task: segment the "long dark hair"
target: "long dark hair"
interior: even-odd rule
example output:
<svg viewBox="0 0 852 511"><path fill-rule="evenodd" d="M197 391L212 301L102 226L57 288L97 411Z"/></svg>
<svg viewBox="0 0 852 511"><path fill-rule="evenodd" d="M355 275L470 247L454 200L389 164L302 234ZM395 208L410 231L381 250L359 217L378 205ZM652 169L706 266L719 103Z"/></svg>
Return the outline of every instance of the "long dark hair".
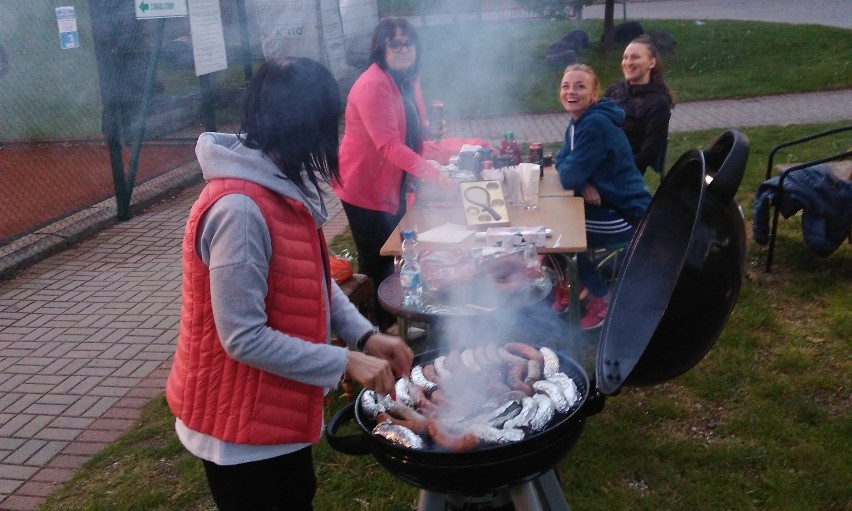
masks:
<svg viewBox="0 0 852 511"><path fill-rule="evenodd" d="M394 38L398 29L414 43L417 50L414 62L407 73L416 74L419 70L421 56L419 39L414 28L406 19L397 17L389 17L381 20L375 30L373 35L370 52L370 63L376 63L383 71L388 69L385 57L388 42Z"/></svg>
<svg viewBox="0 0 852 511"><path fill-rule="evenodd" d="M654 43L652 38L647 34L642 34L631 40L629 44L636 43L645 45L648 49L652 58L656 59L656 64L650 71L650 82L656 83L662 87L670 103L670 107L674 107L675 103L675 98L673 92L665 81L664 74L664 67L661 55Z"/></svg>
<svg viewBox="0 0 852 511"><path fill-rule="evenodd" d="M249 148L261 150L272 158L290 180L299 185L304 185L301 175L302 168L307 169L309 178L314 185L318 185L317 173L325 182L340 179L338 157L339 118L341 111L341 98L338 84L329 70L315 61L305 58L287 58L278 60L268 60L260 68L247 88L241 116L240 132L242 143Z"/></svg>

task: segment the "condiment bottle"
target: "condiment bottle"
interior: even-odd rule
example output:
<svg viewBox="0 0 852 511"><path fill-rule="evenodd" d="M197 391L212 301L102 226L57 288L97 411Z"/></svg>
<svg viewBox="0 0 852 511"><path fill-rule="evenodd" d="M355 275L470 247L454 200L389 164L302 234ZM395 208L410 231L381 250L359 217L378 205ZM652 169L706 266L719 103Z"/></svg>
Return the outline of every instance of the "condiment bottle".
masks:
<svg viewBox="0 0 852 511"><path fill-rule="evenodd" d="M509 131L505 131L502 139L500 144L499 153L506 155L511 155L510 144L510 140L511 140Z"/></svg>
<svg viewBox="0 0 852 511"><path fill-rule="evenodd" d="M529 147L529 162L531 163L538 164L540 168L540 179L543 179L543 145L537 142L532 142Z"/></svg>
<svg viewBox="0 0 852 511"><path fill-rule="evenodd" d="M429 126L432 137L435 141L440 141L445 122L444 117L444 105L442 101L434 100L431 103L428 117L429 121Z"/></svg>
<svg viewBox="0 0 852 511"><path fill-rule="evenodd" d="M513 164L516 166L521 163L521 152L520 147L515 137L514 132L507 132L507 137L509 141L509 150L513 158Z"/></svg>

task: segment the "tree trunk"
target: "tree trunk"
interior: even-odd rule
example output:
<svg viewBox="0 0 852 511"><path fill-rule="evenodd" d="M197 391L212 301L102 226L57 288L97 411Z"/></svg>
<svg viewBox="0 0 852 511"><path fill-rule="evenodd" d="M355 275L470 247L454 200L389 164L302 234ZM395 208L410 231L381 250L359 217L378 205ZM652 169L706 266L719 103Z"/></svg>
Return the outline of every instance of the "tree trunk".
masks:
<svg viewBox="0 0 852 511"><path fill-rule="evenodd" d="M615 0L606 0L605 4L604 21L604 26L602 40L602 47L607 50L612 49L614 40L614 6Z"/></svg>

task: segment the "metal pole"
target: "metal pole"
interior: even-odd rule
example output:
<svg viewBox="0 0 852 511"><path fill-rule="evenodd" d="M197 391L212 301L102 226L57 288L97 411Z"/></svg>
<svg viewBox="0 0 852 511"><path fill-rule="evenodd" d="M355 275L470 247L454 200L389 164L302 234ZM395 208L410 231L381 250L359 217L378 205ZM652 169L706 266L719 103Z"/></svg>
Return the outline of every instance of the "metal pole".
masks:
<svg viewBox="0 0 852 511"><path fill-rule="evenodd" d="M236 0L237 6L240 29L241 44L243 56L243 63L245 82L247 86L251 80L253 75L251 49L248 28L247 24L248 24L245 0Z"/></svg>
<svg viewBox="0 0 852 511"><path fill-rule="evenodd" d="M157 66L165 25L165 18L159 18L156 29L155 44L149 59L146 81L141 103L137 122L139 126L134 143L128 170L128 176L125 185L126 200L118 210L118 220L124 220L129 219L131 215L129 209L139 157L145 132L148 109L155 79Z"/></svg>
<svg viewBox="0 0 852 511"><path fill-rule="evenodd" d="M199 76L199 81L202 94L202 111L204 116L205 130L209 132L216 131L215 101L216 85L214 73L208 73L203 75Z"/></svg>

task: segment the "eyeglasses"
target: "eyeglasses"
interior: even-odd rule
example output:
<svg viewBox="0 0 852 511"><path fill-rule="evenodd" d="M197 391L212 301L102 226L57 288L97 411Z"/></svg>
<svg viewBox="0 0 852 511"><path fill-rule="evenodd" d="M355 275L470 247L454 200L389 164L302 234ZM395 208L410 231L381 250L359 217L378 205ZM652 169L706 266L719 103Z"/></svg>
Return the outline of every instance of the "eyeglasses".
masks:
<svg viewBox="0 0 852 511"><path fill-rule="evenodd" d="M410 50L416 49L416 43L410 40L404 41L393 39L389 41L388 45L390 49L397 53L402 53L403 49Z"/></svg>

